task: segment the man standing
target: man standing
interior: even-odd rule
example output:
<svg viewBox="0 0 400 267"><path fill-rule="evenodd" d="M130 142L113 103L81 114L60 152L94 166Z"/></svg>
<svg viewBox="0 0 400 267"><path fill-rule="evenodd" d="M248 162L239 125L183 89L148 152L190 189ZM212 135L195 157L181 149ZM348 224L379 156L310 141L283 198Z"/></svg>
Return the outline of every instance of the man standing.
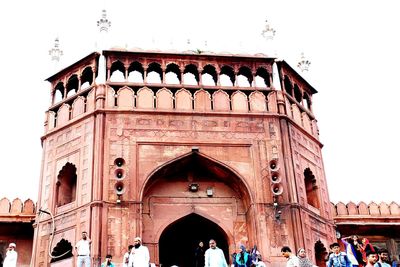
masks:
<svg viewBox="0 0 400 267"><path fill-rule="evenodd" d="M375 267L373 266L377 263L378 259L378 256L376 252L371 250L366 252L366 266L364 267Z"/></svg>
<svg viewBox="0 0 400 267"><path fill-rule="evenodd" d="M128 251L124 254L123 259L123 267L128 267L130 255L131 255L131 252L134 246L133 245L129 245L128 247Z"/></svg>
<svg viewBox="0 0 400 267"><path fill-rule="evenodd" d="M227 264L223 251L216 246L216 241L212 238L209 242L209 244L210 248L206 250L205 255L205 267L227 267Z"/></svg>
<svg viewBox="0 0 400 267"><path fill-rule="evenodd" d="M81 266L90 267L91 265L90 252L90 248L91 240L87 237L87 233L88 232L84 231L82 233L82 239L78 241L75 247L75 248L77 252L77 267L83 267Z"/></svg>
<svg viewBox="0 0 400 267"><path fill-rule="evenodd" d="M387 249L383 248L378 250L379 261L376 262L374 266L377 267L391 267L391 265L389 263L389 253Z"/></svg>
<svg viewBox="0 0 400 267"><path fill-rule="evenodd" d="M297 256L293 255L291 249L287 246L283 246L281 249L282 256L284 256L287 260L286 266L289 267L299 267L299 260Z"/></svg>
<svg viewBox="0 0 400 267"><path fill-rule="evenodd" d="M149 255L149 251L147 247L142 245L142 242L140 237L135 237L134 240L134 247L131 251L131 253L128 266L130 267L134 266L135 267L149 267L150 256Z"/></svg>
<svg viewBox="0 0 400 267"><path fill-rule="evenodd" d="M18 255L16 251L15 252L16 244L14 243L10 243L6 253L6 256L3 263L3 267L16 267L17 265L17 261Z"/></svg>

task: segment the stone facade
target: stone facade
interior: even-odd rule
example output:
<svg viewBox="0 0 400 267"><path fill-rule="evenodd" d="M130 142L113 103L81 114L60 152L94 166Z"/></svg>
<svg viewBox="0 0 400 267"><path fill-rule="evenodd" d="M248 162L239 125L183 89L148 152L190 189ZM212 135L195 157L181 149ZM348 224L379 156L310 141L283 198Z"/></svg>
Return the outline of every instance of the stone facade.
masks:
<svg viewBox="0 0 400 267"><path fill-rule="evenodd" d="M13 242L17 245L16 249L18 253L18 259L17 266L22 267L26 267L30 266L33 236L33 229L32 225L35 218L36 209L32 200L27 200L23 202L17 198L10 202L7 198L2 198L0 201L0 255L1 253L0 262L4 259L9 243Z"/></svg>
<svg viewBox="0 0 400 267"><path fill-rule="evenodd" d="M43 156L38 204L44 211L36 217L33 256L34 266L74 266L74 257L51 263L48 254L54 252L55 247L63 242L73 247L85 229L93 241L91 249L95 267L107 253L112 254L115 262L121 262L122 255L135 236L140 236L149 248L152 263L168 265L190 266L190 258L179 259L172 248L175 242L183 245L187 254L191 253L199 239L205 240L214 236L228 257L243 244L250 248L256 244L266 262L276 266L285 265L279 249L285 244L293 248L305 247L311 258L321 265L329 244L335 240L335 227L326 182L316 121L312 109L312 95L317 92L285 62L263 56L184 54L137 51L111 51L91 54L48 79L52 86L50 107L46 113L45 132L42 138ZM106 83L95 81L104 74ZM55 230L51 228L54 215Z"/></svg>

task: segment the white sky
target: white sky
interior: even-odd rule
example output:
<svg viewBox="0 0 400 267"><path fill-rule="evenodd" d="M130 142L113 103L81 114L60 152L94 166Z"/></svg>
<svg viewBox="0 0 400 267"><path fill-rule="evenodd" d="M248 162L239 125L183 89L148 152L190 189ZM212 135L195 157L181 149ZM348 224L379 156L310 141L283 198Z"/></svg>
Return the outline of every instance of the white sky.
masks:
<svg viewBox="0 0 400 267"><path fill-rule="evenodd" d="M97 31L96 22L101 16L101 10L105 7L112 24L110 38L115 46L148 48L154 45L164 49L174 46L179 50L185 47L185 39L190 38L194 48L204 49L204 40L208 42L208 50L252 53L269 51L260 35L266 18L277 32L275 42L278 54L295 68L302 51L311 62L310 71L303 76L320 92L313 97L315 114L319 122L320 140L324 145L323 152L325 168L331 201L372 201L400 202L398 182L400 173L397 168L400 164L398 154L400 150L398 106L400 91L398 79L400 53L398 1L350 1L346 0L326 1L315 0L209 1L131 1L125 0L107 1L47 0L35 1L0 1L2 35L0 46L2 52L0 69L2 100L0 106L2 129L0 133L0 163L1 175L0 198L5 197L37 200L41 161L41 151L40 138L43 133L44 113L50 102L49 85L43 80L54 74L48 53L57 35L60 39L60 45L64 53L60 64L62 68L80 59L94 51Z"/></svg>

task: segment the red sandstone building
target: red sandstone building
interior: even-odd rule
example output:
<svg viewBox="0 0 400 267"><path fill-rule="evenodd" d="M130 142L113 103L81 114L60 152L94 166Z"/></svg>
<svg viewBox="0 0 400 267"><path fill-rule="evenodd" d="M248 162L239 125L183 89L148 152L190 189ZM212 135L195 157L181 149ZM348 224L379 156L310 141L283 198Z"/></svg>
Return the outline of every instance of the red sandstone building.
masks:
<svg viewBox="0 0 400 267"><path fill-rule="evenodd" d="M322 267L328 245L335 240L338 232L344 236L356 233L369 238L374 245L388 248L392 255L399 255L399 242L400 210L398 204L355 203L331 205L328 197L316 122L312 109L312 94L317 92L285 62L263 56L217 55L211 54L111 51L103 51L107 65L101 64L103 59L99 53L91 54L48 79L52 85L51 96L52 102L46 114L46 129L42 139L44 152L38 204L39 210L29 200L24 203L17 199L11 203L6 199L0 200L0 245L2 253L9 242L17 242L20 258L17 266L75 266L73 246L79 240L81 231L88 231L93 242L92 255L95 265L108 253L112 254L115 262L120 264L122 255L135 236L141 236L151 252L151 261L163 265L191 266L193 251L198 241L215 238L228 257L242 244L250 248L257 245L267 263L273 266L284 265L284 260L280 255L280 247L287 244L294 249L305 247L312 260ZM30 228L35 217L34 232ZM62 258L51 258L65 253Z"/></svg>
<svg viewBox="0 0 400 267"><path fill-rule="evenodd" d="M118 263L135 236L140 236L149 248L152 262L164 265L190 266L193 252L199 240L215 238L228 257L243 244L250 248L256 244L266 262L274 265L282 265L281 248L285 244L293 248L305 247L311 258L322 266L328 245L336 239L332 210L328 195L316 120L312 110L312 95L317 91L285 62L261 55L252 56L107 50L101 54L93 53L50 77L52 101L46 114L45 133L42 138L43 156L38 206L49 213L40 212L36 219L32 261L34 266L48 266L50 253L57 254L72 248L79 239L82 231L88 231L93 242L91 250L95 264L109 252ZM55 262L51 266L74 266L74 257ZM53 235L51 217L48 213L54 214L55 230Z"/></svg>

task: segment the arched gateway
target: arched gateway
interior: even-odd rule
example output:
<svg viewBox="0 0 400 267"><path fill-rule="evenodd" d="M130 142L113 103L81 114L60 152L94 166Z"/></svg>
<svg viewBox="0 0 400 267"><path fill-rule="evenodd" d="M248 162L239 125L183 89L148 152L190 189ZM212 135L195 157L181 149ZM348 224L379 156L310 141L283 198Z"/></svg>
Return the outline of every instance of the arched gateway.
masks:
<svg viewBox="0 0 400 267"><path fill-rule="evenodd" d="M184 267L194 266L194 251L199 241L203 241L206 249L208 246L208 241L212 238L216 240L218 246L223 250L228 261L230 255L239 244L247 244L249 238L248 234L251 230L251 225L246 217L246 212L251 202L251 197L245 183L234 171L224 164L198 152L191 152L165 164L153 172L150 176L143 191L143 237L149 246L156 263L166 266L176 265Z"/></svg>

